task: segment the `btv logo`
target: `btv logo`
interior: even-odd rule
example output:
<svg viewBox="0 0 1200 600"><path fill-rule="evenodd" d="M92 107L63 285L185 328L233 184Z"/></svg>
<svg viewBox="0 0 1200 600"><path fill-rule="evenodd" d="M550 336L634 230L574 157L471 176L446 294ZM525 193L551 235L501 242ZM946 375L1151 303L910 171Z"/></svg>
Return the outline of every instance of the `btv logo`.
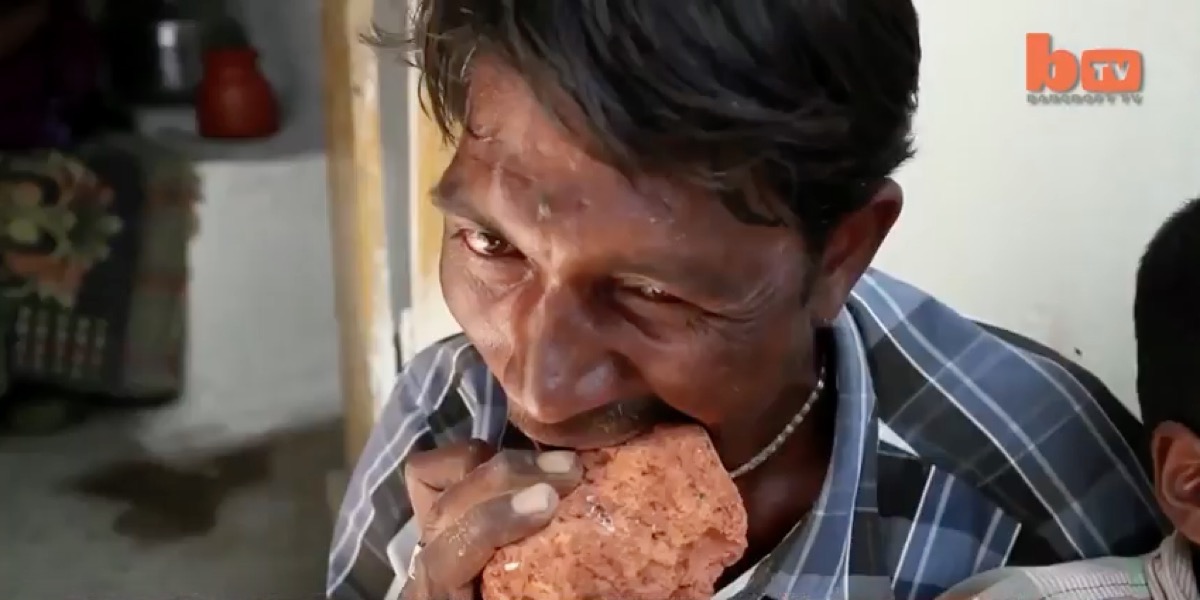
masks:
<svg viewBox="0 0 1200 600"><path fill-rule="evenodd" d="M1143 83L1143 58L1140 52L1128 49L1097 49L1085 50L1078 58L1066 49L1052 49L1051 35L1046 33L1031 33L1026 35L1026 63L1027 91L1040 92L1048 88L1051 92L1064 93L1073 91L1081 84L1084 91L1096 93L1125 93L1141 91Z"/></svg>
<svg viewBox="0 0 1200 600"><path fill-rule="evenodd" d="M1144 61L1141 52L1129 49L1091 49L1083 51L1078 57L1068 50L1052 48L1051 36L1047 33L1028 33L1026 37L1026 86L1031 103L1058 104L1084 104L1115 103L1119 94L1125 103L1141 103L1141 90L1143 86ZM1081 87L1083 94L1074 93ZM1062 98L1065 94L1074 98Z"/></svg>

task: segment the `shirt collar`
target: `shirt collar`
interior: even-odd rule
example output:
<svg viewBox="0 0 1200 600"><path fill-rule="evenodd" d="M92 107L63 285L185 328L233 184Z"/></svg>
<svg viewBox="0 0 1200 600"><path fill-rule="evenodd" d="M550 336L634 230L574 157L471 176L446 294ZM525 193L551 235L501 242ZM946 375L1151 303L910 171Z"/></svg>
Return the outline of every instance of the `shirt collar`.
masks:
<svg viewBox="0 0 1200 600"><path fill-rule="evenodd" d="M1146 574L1151 591L1151 598L1166 600L1200 598L1197 586L1196 574L1193 567L1191 543L1181 534L1177 532L1166 538L1161 546L1146 558Z"/></svg>
<svg viewBox="0 0 1200 600"><path fill-rule="evenodd" d="M878 443L878 424L875 393L862 334L849 311L843 308L832 326L836 358L837 411L831 460L822 491L809 517L802 526L788 536L773 554L756 569L750 588L764 586L762 593L774 598L847 598L852 575L855 597L892 598L891 583L879 538L881 525L876 494L876 450Z"/></svg>

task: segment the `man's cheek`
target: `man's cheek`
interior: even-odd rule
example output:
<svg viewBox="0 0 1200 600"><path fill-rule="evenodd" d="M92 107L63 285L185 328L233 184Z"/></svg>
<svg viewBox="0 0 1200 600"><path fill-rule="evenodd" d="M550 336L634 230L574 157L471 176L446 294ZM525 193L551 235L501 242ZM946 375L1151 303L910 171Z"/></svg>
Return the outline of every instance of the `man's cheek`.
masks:
<svg viewBox="0 0 1200 600"><path fill-rule="evenodd" d="M453 283L444 287L444 297L452 315L470 341L486 358L495 359L505 363L515 350L516 328L520 327L519 319L511 314L504 303L497 303L476 293L469 286Z"/></svg>

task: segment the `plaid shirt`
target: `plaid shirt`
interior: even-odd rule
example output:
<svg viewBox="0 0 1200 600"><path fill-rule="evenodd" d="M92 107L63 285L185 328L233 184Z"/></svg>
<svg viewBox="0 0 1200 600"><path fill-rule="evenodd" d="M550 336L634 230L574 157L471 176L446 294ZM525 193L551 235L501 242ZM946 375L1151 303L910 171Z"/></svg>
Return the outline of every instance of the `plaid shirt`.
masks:
<svg viewBox="0 0 1200 600"><path fill-rule="evenodd" d="M940 600L1200 600L1188 540L1178 533L1169 537L1150 555L1126 558L1110 557L1045 567L1000 569L974 577L951 590Z"/></svg>
<svg viewBox="0 0 1200 600"><path fill-rule="evenodd" d="M932 599L972 575L1005 565L1038 565L1107 555L1145 553L1159 543L1166 531L1145 475L1144 434L1139 424L1095 378L1042 346L966 319L919 290L874 270L865 274L833 326L838 403L832 457L824 487L810 516L759 565L735 599L822 600ZM338 520L330 556L327 595L334 600L382 600L394 575L386 546L412 516L399 469L408 454L470 437L508 444L517 433L507 428L505 394L466 339L456 335L422 352L406 367L351 479Z"/></svg>

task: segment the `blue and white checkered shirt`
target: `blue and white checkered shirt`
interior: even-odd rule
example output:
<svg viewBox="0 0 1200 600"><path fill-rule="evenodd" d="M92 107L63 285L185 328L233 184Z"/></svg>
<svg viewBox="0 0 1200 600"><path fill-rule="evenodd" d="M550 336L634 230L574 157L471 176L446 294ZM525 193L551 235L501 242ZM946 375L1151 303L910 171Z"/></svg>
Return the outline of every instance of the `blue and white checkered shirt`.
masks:
<svg viewBox="0 0 1200 600"><path fill-rule="evenodd" d="M826 482L811 516L756 567L736 599L811 600L930 600L971 575L1006 565L1039 565L1115 554L1126 555L1152 551L1167 530L1154 501L1144 467L1146 442L1140 425L1095 378L1048 349L1007 332L972 322L913 287L873 270L860 281L833 327L837 362L837 411L833 452ZM456 335L424 351L405 368L352 477L339 515L330 557L327 594L334 600L382 600L395 573L386 553L389 542L412 517L399 468L408 454L474 436L501 445L520 435L506 424L506 396L468 341Z"/></svg>

